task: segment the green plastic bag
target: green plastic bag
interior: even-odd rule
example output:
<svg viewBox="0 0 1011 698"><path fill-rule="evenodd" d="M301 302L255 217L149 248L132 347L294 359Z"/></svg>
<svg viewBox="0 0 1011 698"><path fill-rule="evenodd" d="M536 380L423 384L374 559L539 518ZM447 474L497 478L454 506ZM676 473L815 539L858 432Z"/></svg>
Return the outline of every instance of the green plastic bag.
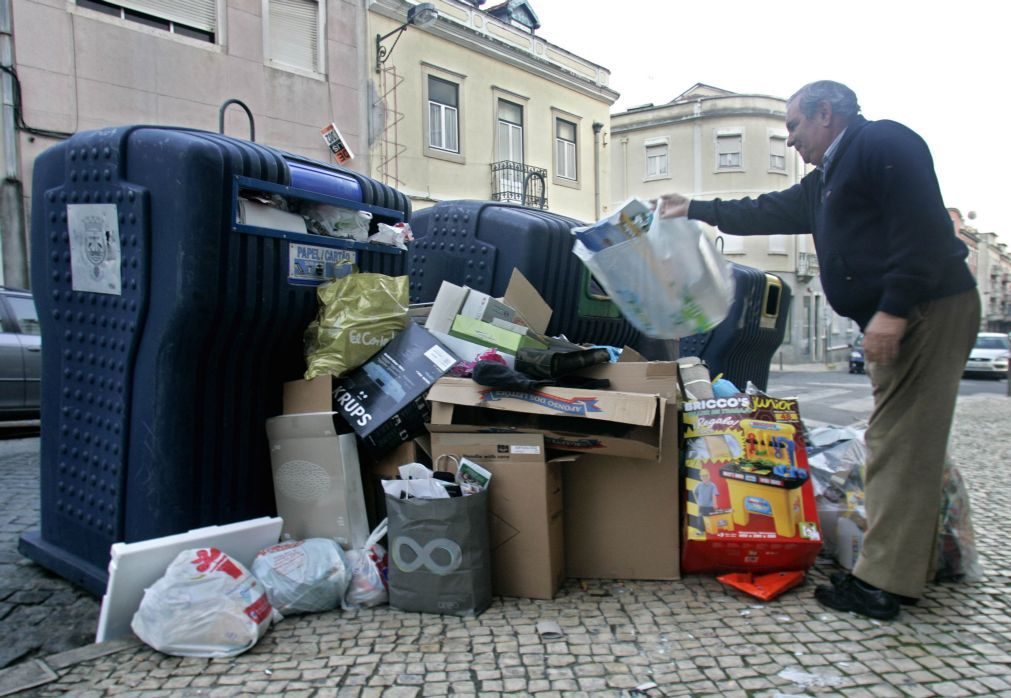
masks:
<svg viewBox="0 0 1011 698"><path fill-rule="evenodd" d="M408 276L394 277L373 273L354 273L319 286L317 293L319 304L319 316L307 328L304 335L307 370L304 377L308 380L326 374L340 376L362 365L408 325L407 307L409 302Z"/></svg>

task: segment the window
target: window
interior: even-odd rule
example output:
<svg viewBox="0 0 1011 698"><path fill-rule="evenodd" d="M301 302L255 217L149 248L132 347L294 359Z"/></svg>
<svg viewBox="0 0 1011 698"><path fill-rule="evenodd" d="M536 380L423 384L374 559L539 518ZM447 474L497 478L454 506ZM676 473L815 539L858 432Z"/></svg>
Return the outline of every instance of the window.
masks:
<svg viewBox="0 0 1011 698"><path fill-rule="evenodd" d="M319 37L324 34L321 28L323 17L319 0L265 0L266 5L264 14L268 19L264 25L265 42L271 62L286 66L316 73L323 73L323 59Z"/></svg>
<svg viewBox="0 0 1011 698"><path fill-rule="evenodd" d="M556 122L556 156L556 173L559 178L570 180L577 180L576 135L576 124L559 118Z"/></svg>
<svg viewBox="0 0 1011 698"><path fill-rule="evenodd" d="M768 253L773 254L787 254L786 241L787 235L776 234L768 236Z"/></svg>
<svg viewBox="0 0 1011 698"><path fill-rule="evenodd" d="M108 2L104 0L77 0L77 6L180 35L208 42L214 42L217 29L217 13L216 0L119 0L115 2Z"/></svg>
<svg viewBox="0 0 1011 698"><path fill-rule="evenodd" d="M524 163L523 132L523 106L503 99L498 99L497 144L497 160L520 163Z"/></svg>
<svg viewBox="0 0 1011 698"><path fill-rule="evenodd" d="M428 76L429 143L430 147L455 153L459 153L458 124L458 110L459 94L458 85L433 76Z"/></svg>
<svg viewBox="0 0 1011 698"><path fill-rule="evenodd" d="M716 139L717 159L717 169L740 169L742 166L742 135L738 133L736 134L718 134Z"/></svg>
<svg viewBox="0 0 1011 698"><path fill-rule="evenodd" d="M786 172L786 139L778 136L773 136L769 138L770 159L769 170L776 172Z"/></svg>
<svg viewBox="0 0 1011 698"><path fill-rule="evenodd" d="M7 296L8 302L13 313L17 320L22 334L33 335L41 335L38 317L32 298L20 296Z"/></svg>
<svg viewBox="0 0 1011 698"><path fill-rule="evenodd" d="M645 150L646 164L646 179L668 177L668 147L666 143L658 144L647 145Z"/></svg>

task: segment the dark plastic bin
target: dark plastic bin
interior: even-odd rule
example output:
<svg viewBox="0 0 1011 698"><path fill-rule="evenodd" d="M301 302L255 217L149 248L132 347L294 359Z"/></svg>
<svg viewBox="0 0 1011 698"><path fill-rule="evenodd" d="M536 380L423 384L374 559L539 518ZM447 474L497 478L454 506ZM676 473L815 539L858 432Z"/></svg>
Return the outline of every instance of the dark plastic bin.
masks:
<svg viewBox="0 0 1011 698"><path fill-rule="evenodd" d="M572 253L573 241L571 227L583 225L580 221L541 210L496 202L461 200L440 203L414 213L410 222L416 238L408 257L412 302L433 302L443 280L496 296L504 294L514 268L520 270L554 311L547 331L551 335L563 334L576 343L590 342L616 346L635 345L640 336L597 285L579 258Z"/></svg>
<svg viewBox="0 0 1011 698"><path fill-rule="evenodd" d="M785 334L792 295L789 286L778 276L761 270L737 264L732 264L735 283L735 299L725 320L709 332L680 339L679 349L681 357L698 356L706 362L713 378L720 374L744 391L749 380L762 390L767 388L770 365L775 352L781 344Z"/></svg>
<svg viewBox="0 0 1011 698"><path fill-rule="evenodd" d="M111 543L136 541L271 514L275 511L265 419L281 412L281 384L303 374L302 333L316 312L315 289L322 278L300 278L292 272L292 256L315 249L354 256L363 270L403 275L406 255L393 248L237 224L236 198L241 188L370 211L376 221L397 222L409 214L406 197L373 180L326 164L293 158L269 147L201 131L142 126L83 132L39 155L34 167L30 274L44 339L41 458L41 530L23 534L19 547L23 554L98 595L104 591ZM120 295L74 290L68 227L68 204L113 205L120 241ZM100 219L89 208L86 215L83 231ZM100 257L102 229L93 250Z"/></svg>

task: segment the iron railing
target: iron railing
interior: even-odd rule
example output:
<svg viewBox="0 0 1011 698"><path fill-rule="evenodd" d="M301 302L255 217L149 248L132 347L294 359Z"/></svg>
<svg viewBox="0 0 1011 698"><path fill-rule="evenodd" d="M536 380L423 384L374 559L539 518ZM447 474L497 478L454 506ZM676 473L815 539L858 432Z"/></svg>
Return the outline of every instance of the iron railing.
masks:
<svg viewBox="0 0 1011 698"><path fill-rule="evenodd" d="M798 252L797 257L797 268L796 273L799 278L812 278L818 275L819 271L819 266L816 254L804 252Z"/></svg>
<svg viewBox="0 0 1011 698"><path fill-rule="evenodd" d="M547 170L511 161L500 161L491 164L492 190L491 200L519 203L526 206L547 209L546 185Z"/></svg>

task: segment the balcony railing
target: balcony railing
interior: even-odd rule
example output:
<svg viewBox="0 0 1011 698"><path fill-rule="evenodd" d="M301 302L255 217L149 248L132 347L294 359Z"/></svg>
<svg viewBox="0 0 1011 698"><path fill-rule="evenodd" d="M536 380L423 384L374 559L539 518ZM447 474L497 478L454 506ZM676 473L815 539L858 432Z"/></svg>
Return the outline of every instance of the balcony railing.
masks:
<svg viewBox="0 0 1011 698"><path fill-rule="evenodd" d="M797 268L796 275L800 278L810 279L819 274L819 267L816 253L798 252L797 259Z"/></svg>
<svg viewBox="0 0 1011 698"><path fill-rule="evenodd" d="M511 161L500 161L491 164L492 187L492 200L518 203L530 207L547 209L546 186L547 170Z"/></svg>

